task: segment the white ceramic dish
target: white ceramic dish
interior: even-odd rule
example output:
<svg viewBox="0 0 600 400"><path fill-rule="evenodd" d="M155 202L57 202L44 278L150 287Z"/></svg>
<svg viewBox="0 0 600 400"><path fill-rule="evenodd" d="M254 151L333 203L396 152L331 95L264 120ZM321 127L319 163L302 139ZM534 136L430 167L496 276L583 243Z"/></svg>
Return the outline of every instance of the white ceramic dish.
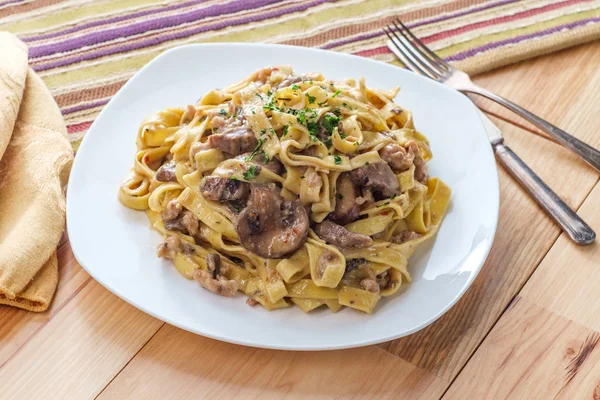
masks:
<svg viewBox="0 0 600 400"><path fill-rule="evenodd" d="M499 209L499 187L495 161L483 126L475 107L462 95L439 84L390 65L349 55L306 48L256 44L204 44L180 47L165 52L142 69L115 95L90 128L78 151L69 183L67 210L68 232L74 254L86 271L105 287L134 306L166 322L195 333L233 343L266 348L301 350L322 350L355 347L383 342L413 333L436 320L460 298L474 280L486 258L494 238ZM151 229L144 213L125 208L117 201L117 191L133 162L136 132L141 121L150 113L171 106L192 104L209 89L226 86L265 66L291 64L297 73L317 71L332 79L366 76L368 86L384 88L400 85L402 89L396 101L413 112L417 128L429 137L434 157L430 164L431 175L441 177L453 190L451 206L437 236L414 255L409 266L414 282L403 287L398 295L382 300L372 316L346 309L334 314L326 310L305 314L297 307L269 312L259 307L250 308L242 295L232 298L217 296L201 288L197 283L183 278L169 262L156 257L154 248L161 240L160 235Z"/></svg>

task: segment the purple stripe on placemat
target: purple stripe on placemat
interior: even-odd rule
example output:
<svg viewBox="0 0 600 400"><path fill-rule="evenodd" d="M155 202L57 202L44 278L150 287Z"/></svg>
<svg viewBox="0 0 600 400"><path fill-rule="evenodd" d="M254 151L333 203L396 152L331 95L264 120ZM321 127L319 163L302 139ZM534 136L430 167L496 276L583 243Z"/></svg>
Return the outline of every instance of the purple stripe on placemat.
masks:
<svg viewBox="0 0 600 400"><path fill-rule="evenodd" d="M24 2L24 0L7 0L9 1L1 2L0 3L0 7L17 3Z"/></svg>
<svg viewBox="0 0 600 400"><path fill-rule="evenodd" d="M196 0L188 2L155 9L150 9L134 13L111 18L104 20L93 21L88 23L86 23L64 30L41 35L28 37L23 39L24 42L31 42L51 38L58 37L63 35L98 26L111 24L120 22L125 20L137 18L163 12L172 11L192 6L201 4L212 0Z"/></svg>
<svg viewBox="0 0 600 400"><path fill-rule="evenodd" d="M280 0L246 0L238 2L213 5L205 8L178 15L174 15L156 19L141 22L118 28L102 31L89 33L76 38L64 40L65 41L50 44L30 47L29 52L30 59L42 57L57 53L61 53L88 46L130 36L142 34L152 30L162 29L196 21L201 19L213 17L225 14L231 14L250 9L258 8L278 2Z"/></svg>
<svg viewBox="0 0 600 400"><path fill-rule="evenodd" d="M550 35L566 29L571 29L591 23L600 22L600 17L590 18L591 19L582 20L563 25L558 26L534 33L523 35L508 39L503 40L467 50L463 52L458 53L446 58L447 61L460 61L485 51L511 44L515 44L527 40Z"/></svg>
<svg viewBox="0 0 600 400"><path fill-rule="evenodd" d="M50 63L38 65L33 67L35 71L42 71L92 59L123 52L127 52L159 44L167 41L180 39L200 33L213 30L218 30L230 26L235 26L253 22L257 22L271 18L275 18L293 12L299 12L321 4L338 1L336 0L314 0L300 5L292 3L289 8L270 11L256 16L248 17L244 17L234 21L221 21L208 25L199 27L186 31L169 33L153 38L146 39L138 42L126 43L120 46L101 49L97 52L86 54L78 55L74 57L59 59Z"/></svg>
<svg viewBox="0 0 600 400"><path fill-rule="evenodd" d="M61 112L64 115L73 113L92 108L105 105L108 103L109 99L105 99L107 100L101 100L86 104L84 104L62 109Z"/></svg>
<svg viewBox="0 0 600 400"><path fill-rule="evenodd" d="M432 23L440 22L472 13L507 4L519 1L521 0L502 0L497 2L491 3L471 9L458 12L453 14L449 14L427 20L419 21L407 24L408 28L413 28ZM329 43L320 47L324 49L329 49L359 41L371 39L379 36L383 36L384 32L381 30L376 30L378 31L367 33L353 37Z"/></svg>
<svg viewBox="0 0 600 400"><path fill-rule="evenodd" d="M449 15L445 15L427 20L419 21L409 25L409 28L413 28L418 27L424 25L435 23L447 20L451 18L459 17L499 6L521 1L522 0L502 0L500 1L486 4L481 6L466 10L453 14Z"/></svg>

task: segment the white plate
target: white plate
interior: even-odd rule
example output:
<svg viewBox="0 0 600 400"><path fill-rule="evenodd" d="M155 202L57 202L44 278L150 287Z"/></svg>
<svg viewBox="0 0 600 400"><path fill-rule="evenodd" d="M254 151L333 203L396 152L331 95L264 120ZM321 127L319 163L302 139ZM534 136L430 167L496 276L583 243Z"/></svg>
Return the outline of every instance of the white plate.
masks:
<svg viewBox="0 0 600 400"><path fill-rule="evenodd" d="M85 270L110 291L142 310L173 325L201 335L238 344L277 349L310 350L340 349L379 343L410 334L430 324L450 308L469 287L486 259L495 234L499 204L499 187L495 161L480 118L474 106L463 95L434 82L388 64L338 53L297 47L256 44L202 44L175 48L160 55L141 70L113 97L89 130L79 149L70 179L67 209L68 232L74 254ZM263 66L291 64L298 73L317 71L332 79L366 77L368 86L384 88L400 85L401 91L396 101L413 112L417 128L429 138L434 156L430 164L431 175L439 177L453 189L451 205L437 237L422 248L410 260L409 269L414 281L404 286L399 294L381 301L372 316L345 309L336 314L323 309L306 315L297 307L269 312L258 306L253 308L245 304L246 297L225 298L211 293L181 276L168 261L156 258L154 248L161 240L160 235L151 229L144 213L125 208L117 201L117 190L133 163L137 128L145 116L167 107L193 104L206 91L236 82Z"/></svg>

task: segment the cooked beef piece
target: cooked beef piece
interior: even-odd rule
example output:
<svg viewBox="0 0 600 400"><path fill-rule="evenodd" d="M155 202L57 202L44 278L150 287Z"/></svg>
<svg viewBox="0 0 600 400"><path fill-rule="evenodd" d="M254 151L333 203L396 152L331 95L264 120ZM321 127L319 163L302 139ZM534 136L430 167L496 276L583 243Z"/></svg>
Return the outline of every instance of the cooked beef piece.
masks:
<svg viewBox="0 0 600 400"><path fill-rule="evenodd" d="M204 288L214 293L224 296L229 296L227 297L235 296L236 292L240 289L238 282L234 280L227 280L223 275L218 275L215 279L212 273L207 271L201 270L196 270L194 273L194 277L200 284Z"/></svg>
<svg viewBox="0 0 600 400"><path fill-rule="evenodd" d="M314 230L317 235L327 243L334 245L341 248L349 248L366 247L373 244L373 240L368 236L351 232L342 226L330 221L326 220L321 223L315 225Z"/></svg>
<svg viewBox="0 0 600 400"><path fill-rule="evenodd" d="M372 293L379 294L380 290L380 287L376 281L372 279L363 279L360 283L361 288Z"/></svg>
<svg viewBox="0 0 600 400"><path fill-rule="evenodd" d="M411 231L406 230L394 235L390 238L390 242L398 244L400 244L413 240L420 238L422 235L418 233Z"/></svg>
<svg viewBox="0 0 600 400"><path fill-rule="evenodd" d="M351 259L346 261L346 264L345 273L347 273L362 266L367 264L367 260L363 258L359 258L355 259Z"/></svg>
<svg viewBox="0 0 600 400"><path fill-rule="evenodd" d="M207 138L210 148L215 148L232 155L237 155L254 150L258 143L253 131L243 126L237 126L239 127L228 128L218 133L213 134Z"/></svg>
<svg viewBox="0 0 600 400"><path fill-rule="evenodd" d="M237 217L234 222L234 226L243 247L265 258L280 258L297 250L305 241L308 233L309 221L308 213L298 200L290 201L283 199L279 193L279 189L274 185L253 184L247 206Z"/></svg>
<svg viewBox="0 0 600 400"><path fill-rule="evenodd" d="M189 244L182 241L178 237L174 236L168 236L164 242L157 246L157 256L168 259L172 259L175 252L180 252L186 254L190 254L194 252L193 246Z"/></svg>
<svg viewBox="0 0 600 400"><path fill-rule="evenodd" d="M176 182L177 180L175 172L175 167L176 165L174 161L169 161L161 166L157 171L155 175L156 180L163 182Z"/></svg>
<svg viewBox="0 0 600 400"><path fill-rule="evenodd" d="M302 82L302 78L298 76L289 75L281 81L277 86L276 88L278 89L290 86L296 83Z"/></svg>
<svg viewBox="0 0 600 400"><path fill-rule="evenodd" d="M344 172L338 177L336 186L337 190L336 197L336 206L334 211L328 215L328 219L340 225L345 225L359 218L359 209L360 205L357 199L360 195L360 189L353 183L349 172Z"/></svg>
<svg viewBox="0 0 600 400"><path fill-rule="evenodd" d="M185 210L181 212L177 218L170 220L164 220L164 225L165 229L172 231L177 231L185 234L194 235L198 233L199 225L198 220L192 212Z"/></svg>
<svg viewBox="0 0 600 400"><path fill-rule="evenodd" d="M163 221L168 221L176 219L182 211L182 207L180 203L175 199L169 202L164 210L161 215Z"/></svg>
<svg viewBox="0 0 600 400"><path fill-rule="evenodd" d="M203 197L209 200L216 201L229 201L243 203L247 198L250 192L250 186L247 182L214 176L207 176L202 179L200 186L200 190Z"/></svg>
<svg viewBox="0 0 600 400"><path fill-rule="evenodd" d="M375 163L372 163L353 170L350 172L352 181L358 185L371 190L376 200L379 200L392 197L398 194L399 190L399 185L397 177L386 163L382 162Z"/></svg>
<svg viewBox="0 0 600 400"><path fill-rule="evenodd" d="M421 155L417 143L413 140L411 140L406 143L406 148L408 153L413 156L413 161L415 168L414 176L416 180L422 183L426 183L428 176L428 169L427 165Z"/></svg>
<svg viewBox="0 0 600 400"><path fill-rule="evenodd" d="M391 143L379 150L379 154L382 159L391 167L393 171L397 173L405 171L409 169L413 163L414 158L413 154L408 152L404 147L396 143Z"/></svg>

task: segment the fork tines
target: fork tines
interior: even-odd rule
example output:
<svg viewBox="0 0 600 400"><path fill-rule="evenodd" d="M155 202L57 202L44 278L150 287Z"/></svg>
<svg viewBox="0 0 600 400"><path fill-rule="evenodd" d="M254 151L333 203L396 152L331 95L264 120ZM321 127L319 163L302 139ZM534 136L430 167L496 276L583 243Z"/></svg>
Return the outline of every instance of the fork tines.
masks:
<svg viewBox="0 0 600 400"><path fill-rule="evenodd" d="M408 67L412 70L436 80L443 80L454 68L444 60L438 56L432 51L406 27L407 26L398 19L392 22L392 26L388 25L383 29L392 44L397 51L392 48L391 49L402 61Z"/></svg>

